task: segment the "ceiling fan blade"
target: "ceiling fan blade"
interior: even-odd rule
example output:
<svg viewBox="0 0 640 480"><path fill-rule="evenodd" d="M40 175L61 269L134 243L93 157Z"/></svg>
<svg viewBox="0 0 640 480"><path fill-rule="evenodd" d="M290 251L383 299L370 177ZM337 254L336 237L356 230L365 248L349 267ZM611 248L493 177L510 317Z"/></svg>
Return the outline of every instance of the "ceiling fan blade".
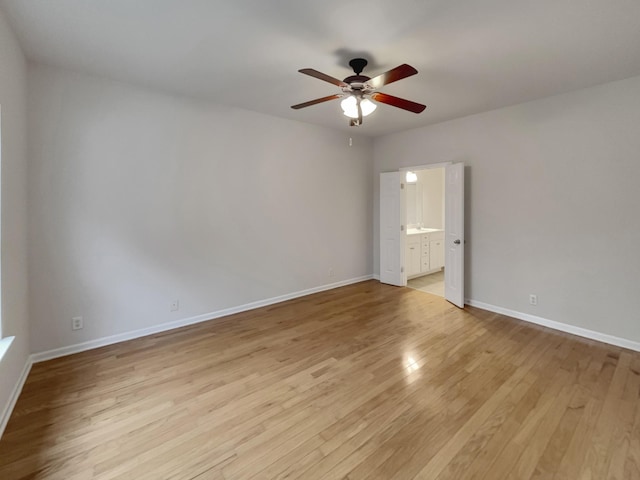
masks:
<svg viewBox="0 0 640 480"><path fill-rule="evenodd" d="M380 92L376 92L371 94L371 98L376 101L409 111L415 113L420 113L425 110L426 106L418 103L407 100Z"/></svg>
<svg viewBox="0 0 640 480"><path fill-rule="evenodd" d="M418 72L415 68L407 64L403 64L399 66L375 77L367 81L366 83L375 89L377 89L383 86L408 77L417 74Z"/></svg>
<svg viewBox="0 0 640 480"><path fill-rule="evenodd" d="M328 101L340 98L344 95L338 94L334 94L336 95L332 95L320 98L299 104L291 106L292 109L299 109L303 108Z"/></svg>
<svg viewBox="0 0 640 480"><path fill-rule="evenodd" d="M348 84L340 80L313 69L309 68L301 69L300 68L299 72L327 82L340 87L348 87Z"/></svg>

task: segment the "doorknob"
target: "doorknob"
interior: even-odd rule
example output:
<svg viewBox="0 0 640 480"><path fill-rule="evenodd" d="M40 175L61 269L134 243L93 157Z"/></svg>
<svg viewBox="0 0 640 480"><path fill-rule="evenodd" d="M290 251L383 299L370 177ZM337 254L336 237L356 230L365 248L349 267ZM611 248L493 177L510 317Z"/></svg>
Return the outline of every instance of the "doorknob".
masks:
<svg viewBox="0 0 640 480"><path fill-rule="evenodd" d="M458 245L462 242L458 239L455 239L453 243L457 245Z"/></svg>

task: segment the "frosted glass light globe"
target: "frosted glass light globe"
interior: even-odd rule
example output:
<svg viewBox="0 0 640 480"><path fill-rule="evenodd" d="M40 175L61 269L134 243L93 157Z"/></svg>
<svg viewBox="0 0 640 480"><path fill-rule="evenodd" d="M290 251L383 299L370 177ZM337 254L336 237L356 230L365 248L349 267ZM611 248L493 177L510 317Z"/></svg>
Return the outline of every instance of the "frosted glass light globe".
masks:
<svg viewBox="0 0 640 480"><path fill-rule="evenodd" d="M355 96L349 96L343 100L342 99L341 106L345 116L352 118L358 118L357 104L357 100ZM377 105L368 99L363 98L360 103L361 108L363 117L368 115L372 113L377 107Z"/></svg>

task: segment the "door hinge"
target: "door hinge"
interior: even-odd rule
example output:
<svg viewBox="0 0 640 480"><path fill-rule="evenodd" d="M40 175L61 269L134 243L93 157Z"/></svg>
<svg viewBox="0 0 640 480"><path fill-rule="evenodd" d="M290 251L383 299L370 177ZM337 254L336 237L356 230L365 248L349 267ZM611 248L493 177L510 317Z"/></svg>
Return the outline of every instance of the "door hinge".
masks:
<svg viewBox="0 0 640 480"><path fill-rule="evenodd" d="M400 188L403 189L405 188L405 184L403 183L401 183Z"/></svg>
<svg viewBox="0 0 640 480"><path fill-rule="evenodd" d="M401 232L404 231L404 225L402 225L401 224L400 229Z"/></svg>
<svg viewBox="0 0 640 480"><path fill-rule="evenodd" d="M400 272L403 273L404 273L404 267L401 267Z"/></svg>

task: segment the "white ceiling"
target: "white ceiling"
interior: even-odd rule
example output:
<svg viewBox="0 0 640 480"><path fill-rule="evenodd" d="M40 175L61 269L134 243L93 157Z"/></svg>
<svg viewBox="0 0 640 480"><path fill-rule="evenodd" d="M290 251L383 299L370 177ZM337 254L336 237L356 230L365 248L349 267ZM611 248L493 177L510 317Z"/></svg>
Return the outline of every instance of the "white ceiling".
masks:
<svg viewBox="0 0 640 480"><path fill-rule="evenodd" d="M359 133L374 136L425 125L610 81L640 75L640 0L320 0L0 0L1 4L30 59L264 113L346 130L357 128ZM383 105L360 127L348 127L337 100L295 111L289 105L340 92L334 85L297 73L299 68L313 68L341 79L352 74L346 62L359 55L371 61L364 73L373 76L405 62L417 68L420 74L384 87L380 91L426 104L429 108L418 115Z"/></svg>

